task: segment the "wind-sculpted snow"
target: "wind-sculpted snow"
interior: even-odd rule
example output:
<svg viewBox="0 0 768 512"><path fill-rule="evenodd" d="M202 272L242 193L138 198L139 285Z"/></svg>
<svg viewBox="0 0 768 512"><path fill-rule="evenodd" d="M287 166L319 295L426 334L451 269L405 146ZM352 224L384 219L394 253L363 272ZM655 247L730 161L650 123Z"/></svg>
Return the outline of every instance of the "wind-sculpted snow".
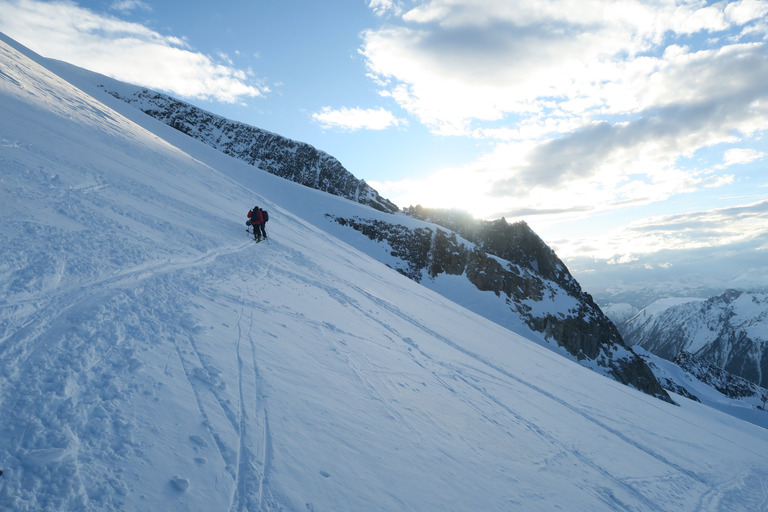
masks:
<svg viewBox="0 0 768 512"><path fill-rule="evenodd" d="M768 431L682 398L676 407L600 376L416 284L302 218L305 214L330 209L344 200L282 180L195 143L179 140L168 126L149 123L146 130L102 96L89 96L46 69L60 69L0 36L0 284L0 510L30 511L464 511L763 510L768 503ZM244 212L256 201L270 211L269 240L256 245L244 232Z"/></svg>

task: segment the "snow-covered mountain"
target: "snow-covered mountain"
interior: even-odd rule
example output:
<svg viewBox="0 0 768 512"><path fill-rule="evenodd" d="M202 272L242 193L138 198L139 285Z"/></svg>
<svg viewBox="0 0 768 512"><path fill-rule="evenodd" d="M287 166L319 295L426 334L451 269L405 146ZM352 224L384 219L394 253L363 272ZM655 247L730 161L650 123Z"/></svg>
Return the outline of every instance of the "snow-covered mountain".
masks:
<svg viewBox="0 0 768 512"><path fill-rule="evenodd" d="M618 327L624 324L629 320L640 312L640 308L634 306L628 303L611 303L600 306L605 315Z"/></svg>
<svg viewBox="0 0 768 512"><path fill-rule="evenodd" d="M763 482L768 475L768 431L679 396L677 407L592 372L402 276L338 237L360 236L317 212L349 219L383 213L370 207L286 181L215 150L151 118L78 78L75 70L39 57L0 35L0 443L0 509L18 511L120 510L467 511L759 510L768 500ZM244 232L243 213L255 203L270 211L269 241L256 244ZM403 215L402 224L416 228L423 222Z"/></svg>
<svg viewBox="0 0 768 512"><path fill-rule="evenodd" d="M737 397L712 384L706 376L685 365L676 372L667 372L666 366L645 357L640 359L627 350L619 333L579 285L556 255L525 223L508 224L502 219L492 222L480 221L461 211L428 209L418 206L404 209L407 215L437 225L403 226L399 217L345 218L327 213L323 216L361 233L363 238L345 237L347 242L412 279L491 320L548 347L558 346L585 365L654 395L661 395L659 387L699 400L688 388L695 388L706 404L718 406L723 400L741 402L737 407L720 408L730 413L740 412L739 407L754 407L760 392ZM398 208L352 175L334 159L310 146L215 115L166 95L100 77L92 77L111 95L135 106L148 115L225 153L281 177L371 206L381 211L394 213ZM614 322L625 323L640 310L628 304L612 304L606 311ZM690 299L670 299L657 302L645 315L664 304L684 302ZM747 416L761 426L767 423L763 414ZM364 238L377 242L380 250L372 250ZM448 275L452 280L449 287L442 283ZM648 368L639 362L647 360ZM496 297L487 297L490 290Z"/></svg>
<svg viewBox="0 0 768 512"><path fill-rule="evenodd" d="M768 400L768 390L757 385L743 378L734 375L704 361L699 360L689 353L682 351L675 358L673 362L701 382L713 388L726 397L743 400L757 408L765 410Z"/></svg>
<svg viewBox="0 0 768 512"><path fill-rule="evenodd" d="M652 304L625 323L621 328L627 343L638 345L663 358L673 360L682 350L694 355L699 359L764 387L768 386L768 293L753 293L731 290L720 295L706 299L669 299Z"/></svg>
<svg viewBox="0 0 768 512"><path fill-rule="evenodd" d="M634 345L633 350L645 360L664 389L676 394L685 396L746 420L768 428L768 413L765 402L768 397L768 390L719 368L684 351L679 351L671 360L658 357L638 345ZM640 310L629 304L624 303L607 305L603 309L622 334L626 336L626 330L636 323L651 325L655 316L670 308L685 304L702 303L705 299L685 298L660 299L647 308Z"/></svg>
<svg viewBox="0 0 768 512"><path fill-rule="evenodd" d="M713 256L708 250L671 252L660 255L665 261L664 265L642 259L625 265L603 265L598 270L591 264L574 259L570 264L575 268L590 268L589 272L575 273L581 283L591 294L604 311L609 305L625 303L641 310L656 301L674 297L713 297L731 289L743 291L755 291L768 292L768 274L761 253L745 247L741 250L732 247L727 258L724 254L717 256L719 264L713 267Z"/></svg>
<svg viewBox="0 0 768 512"><path fill-rule="evenodd" d="M615 327L579 285L553 251L524 223L509 225L502 219L495 222L483 222L468 218L459 212L429 211L420 207L406 209L405 213L417 221L393 215L399 209L349 172L335 159L308 145L215 115L166 95L78 70L88 87L97 82L99 88L173 128L229 155L281 177L370 206L379 211L360 210L349 216L336 211L319 211L310 217L317 226L342 238L353 246L418 282L485 317L582 362L586 366L657 397L670 400L646 363L626 346Z"/></svg>

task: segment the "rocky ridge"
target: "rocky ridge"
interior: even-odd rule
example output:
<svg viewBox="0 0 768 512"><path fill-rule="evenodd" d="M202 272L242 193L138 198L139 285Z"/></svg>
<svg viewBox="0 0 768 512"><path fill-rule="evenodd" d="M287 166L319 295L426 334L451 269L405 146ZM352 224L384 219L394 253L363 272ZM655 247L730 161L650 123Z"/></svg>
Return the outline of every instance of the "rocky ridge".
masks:
<svg viewBox="0 0 768 512"><path fill-rule="evenodd" d="M710 363L700 360L688 352L682 351L673 359L674 363L700 381L710 386L728 398L736 399L753 398L761 402L763 410L768 400L768 390L749 381L721 369Z"/></svg>
<svg viewBox="0 0 768 512"><path fill-rule="evenodd" d="M455 215L464 215L455 212L446 217L439 211L418 207L405 209L405 214L434 223L417 228L372 219L329 217L340 225L354 229L370 239L388 246L390 255L394 257L388 264L404 275L418 282L434 279L441 275L463 276L482 292L491 291L508 307L511 314L518 315L532 331L540 333L544 339L555 343L584 364L608 375L620 382L633 386L651 395L670 400L651 370L624 342L614 325L600 310L589 294L585 293L560 259L524 222L509 224L503 219L488 221L473 220L461 227L450 220Z"/></svg>
<svg viewBox="0 0 768 512"><path fill-rule="evenodd" d="M145 113L180 131L225 153L271 173L297 183L370 206L380 211L392 213L398 211L398 206L384 198L364 181L357 178L351 173L335 158L308 144L300 142L248 125L223 118L166 95L146 89L139 89L129 95L107 90L109 94L138 108Z"/></svg>

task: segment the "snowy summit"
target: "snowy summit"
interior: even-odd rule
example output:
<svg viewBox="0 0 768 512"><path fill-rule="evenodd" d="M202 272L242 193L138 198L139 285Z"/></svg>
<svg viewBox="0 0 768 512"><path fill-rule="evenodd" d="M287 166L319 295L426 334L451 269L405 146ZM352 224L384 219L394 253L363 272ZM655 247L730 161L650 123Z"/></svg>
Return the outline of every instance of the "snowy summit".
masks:
<svg viewBox="0 0 768 512"><path fill-rule="evenodd" d="M185 136L77 77L77 70L39 57L2 35L0 42L0 465L0 509L16 511L585 511L756 511L768 504L768 431L677 395L673 405L599 375L428 290L321 229L320 211L343 216L367 207L269 175ZM245 213L256 204L269 212L268 241L257 244L245 233Z"/></svg>

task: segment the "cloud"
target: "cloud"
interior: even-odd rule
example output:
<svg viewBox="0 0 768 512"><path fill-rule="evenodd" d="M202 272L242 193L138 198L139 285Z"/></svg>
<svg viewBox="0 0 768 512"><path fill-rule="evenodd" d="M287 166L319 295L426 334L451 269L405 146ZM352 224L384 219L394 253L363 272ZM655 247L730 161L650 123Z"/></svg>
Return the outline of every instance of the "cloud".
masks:
<svg viewBox="0 0 768 512"><path fill-rule="evenodd" d="M605 233L597 251L594 246L594 239L563 242L561 248L572 256L592 254L605 261L635 260L641 257L646 261L661 250L666 251L664 255L655 257L660 260L672 258L676 261L685 258L680 256L690 251L705 249L716 251L720 254L731 254L735 251L768 251L768 200L743 205L653 217L640 220Z"/></svg>
<svg viewBox="0 0 768 512"><path fill-rule="evenodd" d="M719 70L724 73L732 72L743 79L744 87L733 87L734 91L725 91L728 85L721 82L721 88L708 94L704 90L693 91L695 98L675 104L667 103L660 107L638 112L630 121L612 123L600 121L539 144L528 156L527 164L509 180L529 185L550 185L589 177L597 173L605 166L612 166L619 172L632 173L640 160L647 167L671 167L680 156L693 153L700 148L736 141L734 134L748 134L768 128L768 89L756 86L759 82L768 83L768 54L741 53L734 57L733 52L722 52L725 59L737 58L744 69L735 71L730 63ZM743 163L755 160L764 154L753 149L732 149L725 154L726 164ZM707 84L719 82L711 78Z"/></svg>
<svg viewBox="0 0 768 512"><path fill-rule="evenodd" d="M455 182L456 190L466 190L465 182L483 183L474 187L483 197L465 198L465 203L482 204L486 213L603 211L656 202L681 194L738 182L738 177L720 173L728 166L756 161L764 155L762 136L768 128L768 61L766 49L768 1L746 0L708 4L671 1L644 3L627 0L586 0L575 9L568 0L547 0L522 4L491 0L434 0L416 2L395 21L364 33L360 51L383 96L392 99L437 135L489 138L495 146L473 162L461 166L464 176ZM423 181L435 184L441 175L453 175L450 168Z"/></svg>
<svg viewBox="0 0 768 512"><path fill-rule="evenodd" d="M113 2L110 8L121 12L129 12L135 10L153 11L152 10L151 6L140 0L118 0Z"/></svg>
<svg viewBox="0 0 768 512"><path fill-rule="evenodd" d="M642 237L649 232L662 233L669 233L694 245L704 243L710 245L717 245L721 244L722 237L711 238L711 233L718 231L728 233L733 236L743 239L749 239L768 232L768 200L754 203L732 207L670 215L647 219L640 223L627 227L630 232L640 233Z"/></svg>
<svg viewBox="0 0 768 512"><path fill-rule="evenodd" d="M766 157L766 153L750 148L733 148L728 150L724 153L723 162L721 168L726 168L735 165L745 164L762 159Z"/></svg>
<svg viewBox="0 0 768 512"><path fill-rule="evenodd" d="M601 234L599 238L561 240L553 245L558 254L567 253L566 264L587 291L596 295L597 302L638 301L635 306L644 307L657 298L685 295L707 297L730 287L751 289L768 288L768 266L766 260L768 247L768 201L762 201L729 207L648 218Z"/></svg>
<svg viewBox="0 0 768 512"><path fill-rule="evenodd" d="M69 2L44 2L33 0L5 0L0 3L0 30L43 56L62 60L128 82L173 93L186 98L206 99L232 103L251 97L259 97L268 92L268 88L252 85L249 74L232 66L231 62L222 63L209 56L193 51L182 39L161 34L142 25L99 14ZM116 2L112 6L117 9L145 8L146 4L139 2Z"/></svg>
<svg viewBox="0 0 768 512"><path fill-rule="evenodd" d="M402 13L402 8L399 1L391 0L369 0L369 8L378 16L383 16L389 13L394 13L392 14L398 15Z"/></svg>
<svg viewBox="0 0 768 512"><path fill-rule="evenodd" d="M562 96L581 96L594 81L614 79L621 72L611 61L617 52L636 53L641 49L642 37L635 39L631 30L612 29L613 24L620 26L625 16L616 17L609 22L601 17L622 12L605 3L593 14L590 9L571 9L554 2L536 2L526 6L504 2L476 2L467 0L423 2L402 16L403 24L365 32L362 52L372 73L391 82L390 93L437 131L444 133L458 132L472 119L495 120L510 112L527 112L540 107L541 99Z"/></svg>
<svg viewBox="0 0 768 512"><path fill-rule="evenodd" d="M742 75L716 74L728 70L729 64L741 72L745 69L737 53L729 52L730 59L690 51L685 45L674 45L678 39L688 41L692 35L733 28L735 20L745 24L754 20L765 4L700 8L687 4L640 4L629 1L590 1L573 10L561 1L534 2L524 6L501 1L437 0L421 3L401 16L401 23L365 32L361 51L372 74L387 85L383 91L439 133L465 133L473 121L499 120L510 114L547 118L631 113L697 97L697 93L715 94L712 76L733 78L721 82L730 89L743 88ZM666 47L674 50L664 56Z"/></svg>
<svg viewBox="0 0 768 512"><path fill-rule="evenodd" d="M726 16L734 23L739 25L743 25L755 20L763 20L768 13L768 3L758 0L743 0L741 1L732 3L727 5L725 9Z"/></svg>
<svg viewBox="0 0 768 512"><path fill-rule="evenodd" d="M406 124L406 120L396 118L391 112L383 108L372 109L352 108L343 107L339 109L333 109L330 107L323 107L320 112L313 114L312 118L319 123L325 128L340 128L352 131L363 129L372 130L381 130Z"/></svg>

